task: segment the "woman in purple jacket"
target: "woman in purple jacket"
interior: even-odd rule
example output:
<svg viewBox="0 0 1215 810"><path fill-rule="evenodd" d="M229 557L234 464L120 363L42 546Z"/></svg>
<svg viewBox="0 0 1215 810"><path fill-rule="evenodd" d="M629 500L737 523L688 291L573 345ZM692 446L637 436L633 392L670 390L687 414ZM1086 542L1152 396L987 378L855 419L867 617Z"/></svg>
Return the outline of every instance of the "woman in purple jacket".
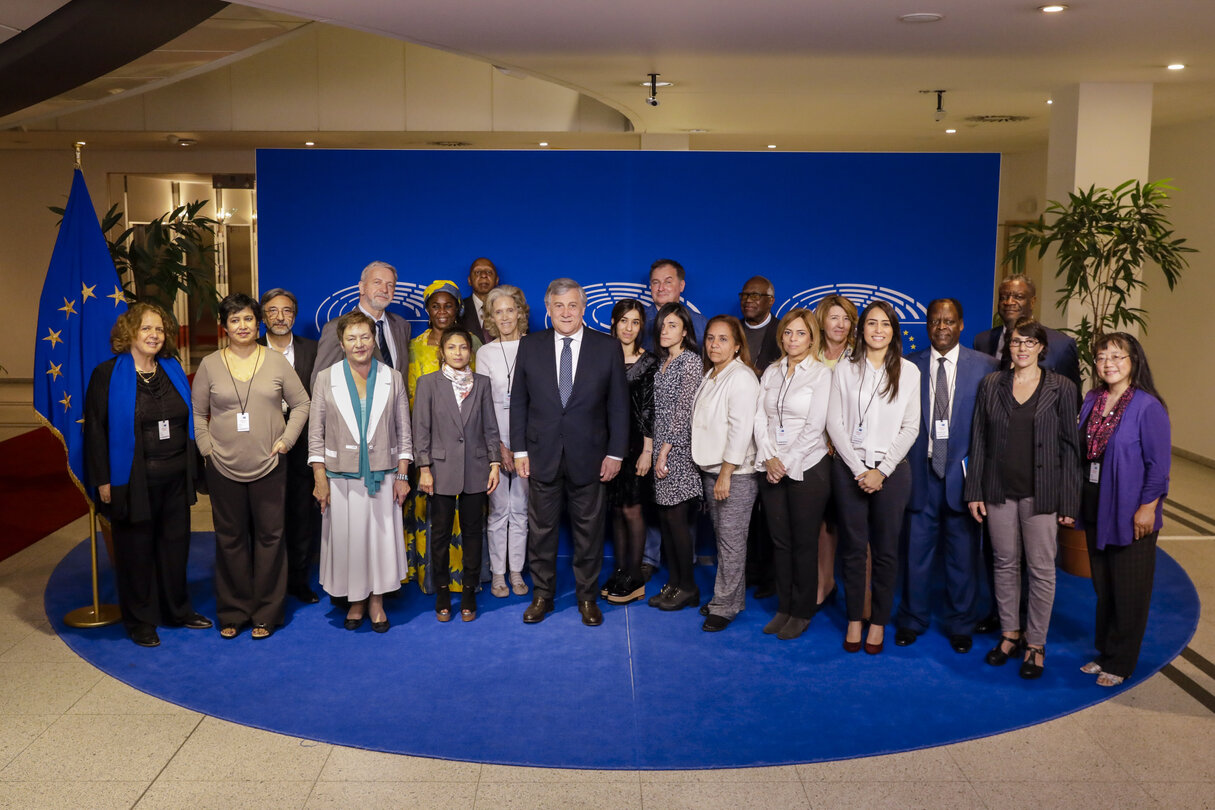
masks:
<svg viewBox="0 0 1215 810"><path fill-rule="evenodd" d="M1079 418L1085 457L1081 515L1091 562L1093 585L1097 595L1095 645L1099 655L1081 669L1088 674L1096 674L1098 686L1111 687L1121 684L1134 670L1147 623L1154 573L1157 537L1162 524L1162 505L1168 489L1171 452L1170 424L1165 405L1155 389L1144 351L1135 337L1122 332L1103 335L1094 343L1096 386L1086 395Z"/></svg>

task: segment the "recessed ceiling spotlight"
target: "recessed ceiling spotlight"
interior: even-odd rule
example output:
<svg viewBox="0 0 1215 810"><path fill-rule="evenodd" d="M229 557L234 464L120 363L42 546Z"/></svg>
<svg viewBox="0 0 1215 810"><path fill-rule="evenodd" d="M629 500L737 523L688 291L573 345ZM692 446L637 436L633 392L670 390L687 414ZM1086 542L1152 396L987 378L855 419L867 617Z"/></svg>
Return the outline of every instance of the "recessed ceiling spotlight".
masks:
<svg viewBox="0 0 1215 810"><path fill-rule="evenodd" d="M184 147L189 147L193 146L197 144L197 140L190 138L179 138L177 141L177 145Z"/></svg>
<svg viewBox="0 0 1215 810"><path fill-rule="evenodd" d="M1176 71L1185 69L1186 65L1181 63L1176 63L1167 65L1167 69Z"/></svg>
<svg viewBox="0 0 1215 810"><path fill-rule="evenodd" d="M767 147L769 149L776 149L778 145L774 144L768 144Z"/></svg>
<svg viewBox="0 0 1215 810"><path fill-rule="evenodd" d="M76 141L74 145L77 146L84 146L88 144L84 141L82 140L80 141Z"/></svg>
<svg viewBox="0 0 1215 810"><path fill-rule="evenodd" d="M308 141L304 142L304 146L310 147L315 146L315 142L311 141Z"/></svg>
<svg viewBox="0 0 1215 810"><path fill-rule="evenodd" d="M1060 13L1068 9L1068 5L1064 4L1049 4L1037 7L1040 12L1049 14Z"/></svg>
<svg viewBox="0 0 1215 810"><path fill-rule="evenodd" d="M948 129L946 129L945 132L947 134L956 134L957 130L952 128Z"/></svg>
<svg viewBox="0 0 1215 810"><path fill-rule="evenodd" d="M1046 102L1047 105L1052 105L1053 103L1053 99L1048 99Z"/></svg>
<svg viewBox="0 0 1215 810"><path fill-rule="evenodd" d="M709 130L701 128L694 128L685 130L688 134L703 134L709 132Z"/></svg>
<svg viewBox="0 0 1215 810"><path fill-rule="evenodd" d="M541 147L547 147L549 146L549 142L545 141L541 141L538 145Z"/></svg>
<svg viewBox="0 0 1215 810"><path fill-rule="evenodd" d="M669 87L674 86L674 83L669 81L657 81L653 83L653 86L660 87ZM640 83L640 86L648 88L652 86L651 82L648 80Z"/></svg>
<svg viewBox="0 0 1215 810"><path fill-rule="evenodd" d="M926 12L918 12L916 13L910 13L898 16L898 21L906 23L932 23L937 22L943 19L944 15L940 13Z"/></svg>

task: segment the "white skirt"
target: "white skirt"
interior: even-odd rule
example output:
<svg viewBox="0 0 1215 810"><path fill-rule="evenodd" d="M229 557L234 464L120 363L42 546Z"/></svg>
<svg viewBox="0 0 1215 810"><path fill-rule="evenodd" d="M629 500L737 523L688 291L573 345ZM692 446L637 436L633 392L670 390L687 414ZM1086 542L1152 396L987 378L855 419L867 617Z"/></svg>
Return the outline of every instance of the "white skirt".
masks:
<svg viewBox="0 0 1215 810"><path fill-rule="evenodd" d="M393 501L392 477L386 476L376 496L370 496L361 479L330 478L330 504L323 517L319 573L320 584L329 595L347 597L350 601L360 601L372 594L385 594L399 589L408 572L403 536L402 508Z"/></svg>

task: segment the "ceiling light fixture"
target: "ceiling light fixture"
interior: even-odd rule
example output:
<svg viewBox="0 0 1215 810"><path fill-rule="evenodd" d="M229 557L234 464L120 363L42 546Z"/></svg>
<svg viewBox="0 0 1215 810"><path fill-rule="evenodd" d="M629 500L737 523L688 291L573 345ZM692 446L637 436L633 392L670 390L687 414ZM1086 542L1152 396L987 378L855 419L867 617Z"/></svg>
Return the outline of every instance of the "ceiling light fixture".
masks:
<svg viewBox="0 0 1215 810"><path fill-rule="evenodd" d="M1181 63L1168 64L1166 69L1176 71L1185 69L1186 65Z"/></svg>
<svg viewBox="0 0 1215 810"><path fill-rule="evenodd" d="M304 142L304 146L310 147L315 146L315 142L311 141L308 141Z"/></svg>
<svg viewBox="0 0 1215 810"><path fill-rule="evenodd" d="M1053 105L1053 99L1048 99L1046 102L1047 105Z"/></svg>
<svg viewBox="0 0 1215 810"><path fill-rule="evenodd" d="M944 18L944 14L929 12L918 12L901 15L897 18L901 22L914 24L917 23L932 23L940 21Z"/></svg>
<svg viewBox="0 0 1215 810"><path fill-rule="evenodd" d="M665 81L658 81L653 83L649 80L640 83L640 86L648 88L654 86L662 88L675 86L673 82ZM660 75L659 73L654 75Z"/></svg>
<svg viewBox="0 0 1215 810"><path fill-rule="evenodd" d="M549 146L549 142L545 141L541 141L538 145L541 147L547 147Z"/></svg>
<svg viewBox="0 0 1215 810"><path fill-rule="evenodd" d="M946 129L945 132L947 134L956 134L957 130L955 129L949 128L951 129Z"/></svg>
<svg viewBox="0 0 1215 810"><path fill-rule="evenodd" d="M193 146L197 144L197 140L190 138L179 138L176 143L182 147L189 147Z"/></svg>
<svg viewBox="0 0 1215 810"><path fill-rule="evenodd" d="M776 149L778 145L774 144L768 144L767 147L769 149Z"/></svg>
<svg viewBox="0 0 1215 810"><path fill-rule="evenodd" d="M649 81L645 86L649 86L650 94L646 101L651 106L656 107L660 104L657 98L657 89L659 85L658 78L661 74L655 73L648 73Z"/></svg>
<svg viewBox="0 0 1215 810"><path fill-rule="evenodd" d="M943 95L947 90L940 89L936 90L923 90L917 91L921 94L936 94L937 100L936 109L934 113L934 120L938 122L942 121L947 116L947 112L943 106Z"/></svg>
<svg viewBox="0 0 1215 810"><path fill-rule="evenodd" d="M1064 4L1050 4L1046 5L1038 6L1038 10L1043 13L1049 14L1060 13L1068 9L1068 5Z"/></svg>

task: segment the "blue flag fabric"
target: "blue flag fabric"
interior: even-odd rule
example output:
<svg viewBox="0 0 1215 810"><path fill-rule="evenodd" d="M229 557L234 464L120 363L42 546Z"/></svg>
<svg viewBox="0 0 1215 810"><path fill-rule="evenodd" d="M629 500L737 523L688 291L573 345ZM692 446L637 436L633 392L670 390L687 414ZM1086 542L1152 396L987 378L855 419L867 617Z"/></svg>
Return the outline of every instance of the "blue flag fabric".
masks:
<svg viewBox="0 0 1215 810"><path fill-rule="evenodd" d="M117 317L127 309L126 300L80 168L75 170L69 199L47 273L40 299L34 369L34 407L44 423L64 442L71 474L86 497L83 450L84 397L89 379L96 365L113 356L110 347L110 332Z"/></svg>

